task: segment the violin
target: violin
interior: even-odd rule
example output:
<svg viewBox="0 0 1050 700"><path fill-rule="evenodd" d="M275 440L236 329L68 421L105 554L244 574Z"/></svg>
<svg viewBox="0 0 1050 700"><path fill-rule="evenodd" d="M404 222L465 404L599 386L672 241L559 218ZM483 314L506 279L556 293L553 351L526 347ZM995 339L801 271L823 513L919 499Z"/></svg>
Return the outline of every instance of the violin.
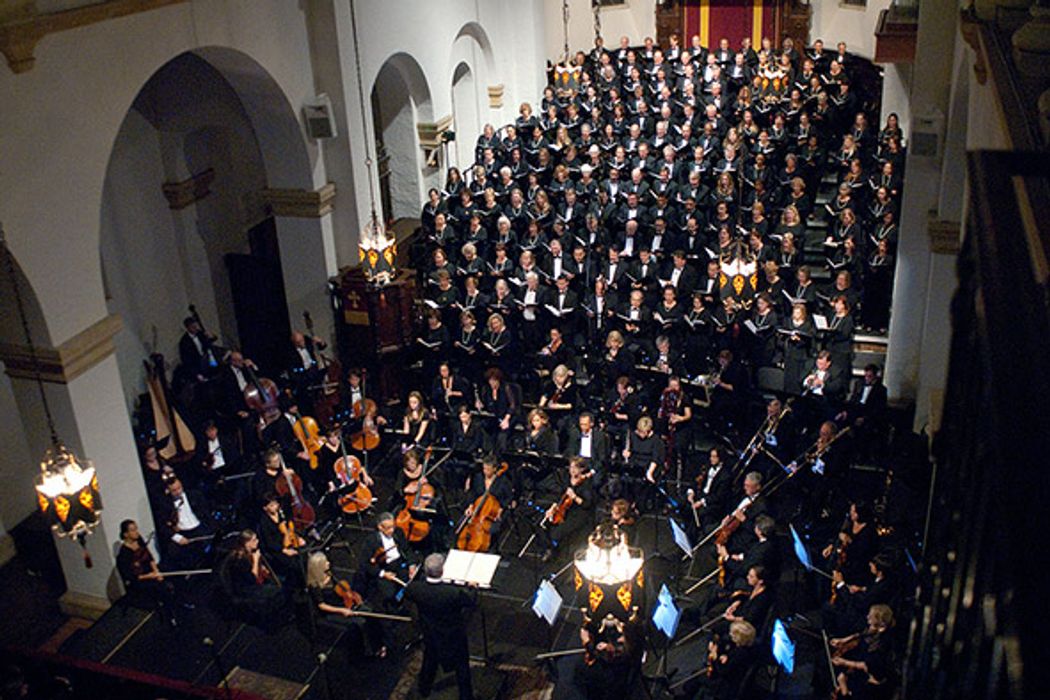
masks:
<svg viewBox="0 0 1050 700"><path fill-rule="evenodd" d="M340 597L347 608L352 609L363 603L363 598L360 593L354 591L346 580L340 580L334 584L334 589L336 593Z"/></svg>
<svg viewBox="0 0 1050 700"><path fill-rule="evenodd" d="M296 549L305 545L305 541L295 532L295 525L293 521L285 520L278 523L278 528L283 536L282 548L289 549Z"/></svg>
<svg viewBox="0 0 1050 700"><path fill-rule="evenodd" d="M307 529L315 523L316 515L312 506L306 501L302 491L303 485L299 476L286 468L282 457L281 462L281 477L276 480L275 485L276 494L282 498L288 498L292 501L292 520L303 530Z"/></svg>
<svg viewBox="0 0 1050 700"><path fill-rule="evenodd" d="M502 507L498 500L490 495L491 487L499 477L507 471L509 465L504 461L495 473L490 484L485 490L474 502L472 506L473 510L470 518L465 521L461 527L456 545L458 549L475 552L488 552L491 546L491 532L493 524L500 516L502 512Z"/></svg>
<svg viewBox="0 0 1050 700"><path fill-rule="evenodd" d="M302 416L298 411L293 414L296 420L293 426L293 431L303 449L309 456L309 465L312 470L317 469L319 464L317 454L323 444L318 424L314 418L307 416Z"/></svg>
<svg viewBox="0 0 1050 700"><path fill-rule="evenodd" d="M568 512L575 501L568 493L568 488L555 507L552 514L546 520L552 524L557 525L563 523ZM586 480L592 477L594 472L591 470L580 476L579 480L575 483L571 484L569 488L580 485Z"/></svg>
<svg viewBox="0 0 1050 700"><path fill-rule="evenodd" d="M340 439L342 455L333 466L336 475L345 487L354 486L352 491L339 497L338 502L341 509L346 513L357 513L370 507L373 500L372 492L362 479L363 467L360 461L356 456L346 454L345 443Z"/></svg>

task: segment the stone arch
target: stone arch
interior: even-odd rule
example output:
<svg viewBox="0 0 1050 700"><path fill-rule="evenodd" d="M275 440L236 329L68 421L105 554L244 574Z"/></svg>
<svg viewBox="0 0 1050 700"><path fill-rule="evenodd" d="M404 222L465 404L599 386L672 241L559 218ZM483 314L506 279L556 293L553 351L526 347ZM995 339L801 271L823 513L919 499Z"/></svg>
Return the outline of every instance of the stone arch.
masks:
<svg viewBox="0 0 1050 700"><path fill-rule="evenodd" d="M433 174L434 169L425 162L420 145L417 124L434 122L434 115L430 88L425 75L417 60L405 52L398 52L386 59L377 73L370 94L377 159L382 215L386 220L417 216L427 177Z"/></svg>
<svg viewBox="0 0 1050 700"><path fill-rule="evenodd" d="M451 87L451 99L454 129L457 135L455 145L457 158L455 163L462 169L467 169L474 160L474 146L477 136L481 130L477 79L470 66L463 61L454 68Z"/></svg>
<svg viewBox="0 0 1050 700"><path fill-rule="evenodd" d="M181 320L189 303L196 304L206 324L226 344L243 347L263 366L278 358L292 320L302 308L325 309L325 282L330 271L325 266L324 233L319 220L276 217L262 195L265 189L313 190L311 162L297 116L279 85L261 65L248 55L227 47L209 46L182 53L165 63L146 80L128 110L112 146L103 187L99 244L109 310L124 317L124 330L115 338L126 400L130 407L143 386L141 359L145 352L160 351L174 361ZM183 183L211 170L206 194L189 203L173 204L164 198L159 183ZM269 300L262 318L250 319L244 312L245 283L244 264L260 271L260 298ZM165 294L147 293L153 277L160 281ZM159 335L154 348L153 328ZM260 326L270 327L268 338Z"/></svg>

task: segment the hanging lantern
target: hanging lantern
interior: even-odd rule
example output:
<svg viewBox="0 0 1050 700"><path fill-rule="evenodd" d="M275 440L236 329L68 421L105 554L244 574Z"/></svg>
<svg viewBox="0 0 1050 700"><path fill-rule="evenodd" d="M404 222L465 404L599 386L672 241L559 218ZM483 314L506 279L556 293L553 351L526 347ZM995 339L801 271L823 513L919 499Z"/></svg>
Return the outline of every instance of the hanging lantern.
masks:
<svg viewBox="0 0 1050 700"><path fill-rule="evenodd" d="M68 536L80 539L97 525L102 506L97 475L90 460L80 461L73 452L59 444L46 451L41 466L41 473L36 480L36 488L40 509L54 530L61 536Z"/></svg>
<svg viewBox="0 0 1050 700"><path fill-rule="evenodd" d="M368 281L380 286L387 284L392 281L396 273L395 263L397 252L396 240L387 237L386 230L373 211L368 222L362 231L359 240L359 259L365 276Z"/></svg>

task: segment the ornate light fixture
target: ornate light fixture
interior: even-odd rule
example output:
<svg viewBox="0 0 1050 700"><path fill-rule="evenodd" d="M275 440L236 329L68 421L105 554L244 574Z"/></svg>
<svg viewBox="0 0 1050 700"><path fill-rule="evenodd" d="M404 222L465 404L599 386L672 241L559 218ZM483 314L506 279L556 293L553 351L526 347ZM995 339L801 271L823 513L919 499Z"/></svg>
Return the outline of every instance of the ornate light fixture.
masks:
<svg viewBox="0 0 1050 700"><path fill-rule="evenodd" d="M611 586L622 584L633 580L638 574L644 563L644 557L641 548L628 546L624 535L616 526L611 527L600 527L589 537L587 547L576 552L574 558L575 567L583 578L592 583Z"/></svg>
<svg viewBox="0 0 1050 700"><path fill-rule="evenodd" d="M370 199L370 216L359 236L359 260L366 279L377 286L383 286L392 281L396 274L395 262L397 254L396 240L388 235L382 220L377 216L375 192L372 170L373 162L366 126L367 121L363 91L363 85L354 2L350 1L355 63L361 120L361 127L364 137Z"/></svg>
<svg viewBox="0 0 1050 700"><path fill-rule="evenodd" d="M5 270L11 282L13 294L50 434L51 447L46 450L35 485L40 510L59 536L75 538L82 548L86 567L91 568L92 562L87 550L85 538L97 525L102 508L97 475L91 460L80 460L75 453L64 445L57 434L41 376L40 361L32 338L12 255L8 247L2 225L0 225L0 252L4 259Z"/></svg>

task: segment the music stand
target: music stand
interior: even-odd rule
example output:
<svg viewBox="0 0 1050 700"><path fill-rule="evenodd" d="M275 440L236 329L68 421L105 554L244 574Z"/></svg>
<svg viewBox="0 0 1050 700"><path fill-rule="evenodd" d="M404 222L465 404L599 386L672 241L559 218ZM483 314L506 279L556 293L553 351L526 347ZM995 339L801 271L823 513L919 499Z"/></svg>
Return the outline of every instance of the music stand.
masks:
<svg viewBox="0 0 1050 700"><path fill-rule="evenodd" d="M446 556L441 582L463 585L475 586L481 589L489 589L501 559L497 554L451 549ZM492 663L489 651L487 628L487 621L484 606L479 604L478 608L480 612L483 644L483 656L479 659L475 659L487 665Z"/></svg>
<svg viewBox="0 0 1050 700"><path fill-rule="evenodd" d="M789 528L793 541L794 552L802 565L807 571L815 572L833 581L832 575L816 567L812 564L808 549L800 537L792 524L789 524Z"/></svg>

